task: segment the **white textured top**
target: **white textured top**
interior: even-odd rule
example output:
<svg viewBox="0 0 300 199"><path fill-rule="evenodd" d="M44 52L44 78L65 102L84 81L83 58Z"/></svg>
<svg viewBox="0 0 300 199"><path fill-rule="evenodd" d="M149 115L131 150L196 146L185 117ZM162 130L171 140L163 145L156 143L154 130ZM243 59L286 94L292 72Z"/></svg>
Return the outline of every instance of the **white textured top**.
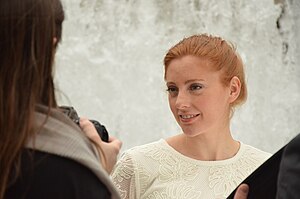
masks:
<svg viewBox="0 0 300 199"><path fill-rule="evenodd" d="M215 161L203 161L190 158L183 155L171 147L164 139L158 141L144 145L135 147L123 153L122 156L116 165L112 173L112 179L119 191L122 199L200 199L198 198L209 199L226 198L245 178L272 155L248 145L241 143L238 153L233 157L225 160Z"/></svg>

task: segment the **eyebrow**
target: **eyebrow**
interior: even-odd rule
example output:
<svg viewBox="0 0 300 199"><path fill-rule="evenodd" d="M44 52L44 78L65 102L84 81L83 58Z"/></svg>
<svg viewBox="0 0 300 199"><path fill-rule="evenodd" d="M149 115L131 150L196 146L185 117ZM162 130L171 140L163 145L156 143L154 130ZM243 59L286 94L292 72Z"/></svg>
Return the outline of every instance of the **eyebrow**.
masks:
<svg viewBox="0 0 300 199"><path fill-rule="evenodd" d="M187 84L191 82L200 81L206 81L203 79L193 79L185 81L185 84ZM173 82L166 82L167 86L169 84L176 84Z"/></svg>
<svg viewBox="0 0 300 199"><path fill-rule="evenodd" d="M185 84L187 84L191 82L200 81L206 81L203 79L193 79L185 81Z"/></svg>

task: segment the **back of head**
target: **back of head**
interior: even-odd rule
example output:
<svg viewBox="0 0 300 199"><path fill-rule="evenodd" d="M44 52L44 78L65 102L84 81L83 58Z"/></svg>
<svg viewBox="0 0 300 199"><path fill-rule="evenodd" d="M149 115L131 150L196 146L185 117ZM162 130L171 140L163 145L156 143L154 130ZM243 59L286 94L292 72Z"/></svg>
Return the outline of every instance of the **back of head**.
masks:
<svg viewBox="0 0 300 199"><path fill-rule="evenodd" d="M62 35L62 24L65 18L65 16L62 4L61 4L60 0L53 0L53 4L55 25L55 36L57 40L56 44L55 42L55 47L61 41Z"/></svg>
<svg viewBox="0 0 300 199"><path fill-rule="evenodd" d="M243 63L234 46L230 43L219 37L205 34L201 34L199 35L195 35L185 38L178 43L174 46L170 48L164 58L165 74L165 78L167 69L172 60L180 58L184 56L190 55L209 60L209 61L213 63L214 68L211 69L217 71L222 71L221 81L225 86L229 85L230 81L234 76L238 77L241 83L241 90L238 98L232 103L231 107L233 108L237 105L241 104L246 101L247 95L247 90L245 80L244 70Z"/></svg>
<svg viewBox="0 0 300 199"><path fill-rule="evenodd" d="M59 0L0 0L0 129L0 135L1 139L0 144L0 198L2 198L5 190L9 171L13 163L18 156L27 138L33 135L33 119L35 107L38 103L51 107L56 107L53 80L53 62L55 49L53 38L62 31L57 28L55 17L55 12L57 7L62 8Z"/></svg>

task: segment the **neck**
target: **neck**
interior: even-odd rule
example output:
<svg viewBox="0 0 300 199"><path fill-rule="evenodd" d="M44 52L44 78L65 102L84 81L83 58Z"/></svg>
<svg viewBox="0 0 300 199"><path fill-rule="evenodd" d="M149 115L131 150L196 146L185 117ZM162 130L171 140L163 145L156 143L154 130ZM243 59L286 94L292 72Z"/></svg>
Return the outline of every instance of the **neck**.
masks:
<svg viewBox="0 0 300 199"><path fill-rule="evenodd" d="M216 134L205 133L197 136L198 137L189 137L184 134L179 135L169 139L167 141L174 149L178 151L184 155L194 159L206 161L210 161L223 160L228 159L234 156L238 151L240 146L239 142L233 139L229 130L225 132L224 131Z"/></svg>

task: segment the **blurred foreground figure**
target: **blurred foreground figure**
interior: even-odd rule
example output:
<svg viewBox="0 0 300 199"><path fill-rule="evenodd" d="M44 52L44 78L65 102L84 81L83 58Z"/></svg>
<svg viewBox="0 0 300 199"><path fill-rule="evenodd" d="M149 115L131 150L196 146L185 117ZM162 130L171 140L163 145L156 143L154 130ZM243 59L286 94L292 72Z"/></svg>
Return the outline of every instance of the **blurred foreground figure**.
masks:
<svg viewBox="0 0 300 199"><path fill-rule="evenodd" d="M92 123L83 118L79 127L58 109L53 81L53 67L54 57L57 45L61 38L62 25L64 14L60 0L0 0L0 199L21 198L39 199L94 198L120 198L109 177L109 173L114 164L121 145L120 141L114 139L107 143L102 142L100 138L93 136L97 133Z"/></svg>

